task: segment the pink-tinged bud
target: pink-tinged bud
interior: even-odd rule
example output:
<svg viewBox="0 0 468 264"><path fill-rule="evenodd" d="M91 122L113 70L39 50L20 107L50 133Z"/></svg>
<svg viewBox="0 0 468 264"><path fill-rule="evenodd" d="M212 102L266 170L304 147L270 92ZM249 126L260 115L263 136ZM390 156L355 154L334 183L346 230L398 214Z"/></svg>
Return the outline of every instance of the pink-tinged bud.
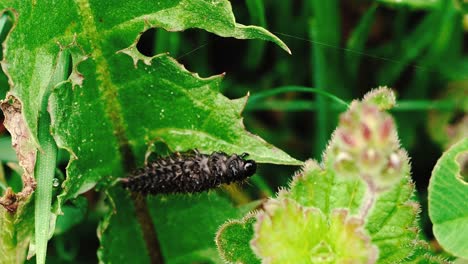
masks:
<svg viewBox="0 0 468 264"><path fill-rule="evenodd" d="M394 127L393 120L389 117L387 117L383 122L380 128L380 136L382 141L387 141L391 133L394 129Z"/></svg>
<svg viewBox="0 0 468 264"><path fill-rule="evenodd" d="M372 134L371 130L367 124L365 123L361 123L361 125L362 137L367 141L369 141L371 138L371 134Z"/></svg>
<svg viewBox="0 0 468 264"><path fill-rule="evenodd" d="M379 113L379 111L376 106L372 105L363 104L362 108L362 112L363 116L368 117L377 116Z"/></svg>
<svg viewBox="0 0 468 264"><path fill-rule="evenodd" d="M339 134L342 141L350 147L352 147L356 146L356 142L352 135L349 134L342 130L341 130Z"/></svg>

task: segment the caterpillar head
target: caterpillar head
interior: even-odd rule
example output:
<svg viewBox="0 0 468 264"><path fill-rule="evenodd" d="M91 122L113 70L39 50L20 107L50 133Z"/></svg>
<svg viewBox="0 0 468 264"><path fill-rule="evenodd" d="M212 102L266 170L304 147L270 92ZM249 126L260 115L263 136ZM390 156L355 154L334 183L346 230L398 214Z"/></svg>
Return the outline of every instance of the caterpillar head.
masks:
<svg viewBox="0 0 468 264"><path fill-rule="evenodd" d="M247 160L244 158L248 156L248 153L244 153L238 156L236 155L230 156L232 157L227 160L228 174L234 179L244 179L253 175L256 171L257 165L256 167L256 162L253 160Z"/></svg>

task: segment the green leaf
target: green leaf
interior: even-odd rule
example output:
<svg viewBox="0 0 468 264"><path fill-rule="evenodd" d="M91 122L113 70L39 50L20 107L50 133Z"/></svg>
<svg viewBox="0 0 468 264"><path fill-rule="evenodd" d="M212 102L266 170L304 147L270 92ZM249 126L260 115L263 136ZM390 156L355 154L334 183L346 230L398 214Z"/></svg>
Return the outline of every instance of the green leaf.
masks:
<svg viewBox="0 0 468 264"><path fill-rule="evenodd" d="M379 195L371 211L366 224L366 228L372 238L373 243L379 247L379 256L378 263L395 263L400 262L413 254L415 249L413 244L417 241L418 233L418 228L416 220L420 209L417 203L411 201L413 196L414 188L410 182L409 178L403 178L401 182L390 190Z"/></svg>
<svg viewBox="0 0 468 264"><path fill-rule="evenodd" d="M429 192L429 215L433 223L433 228L434 234L442 247L453 255L464 258L468 258L468 249L466 246L466 237L468 237L468 209L466 205L468 198L468 187L466 177L462 176L462 172L466 173L465 169L468 155L468 138L465 137L446 151L438 161L433 170L428 190Z"/></svg>
<svg viewBox="0 0 468 264"><path fill-rule="evenodd" d="M215 240L219 252L223 260L228 263L238 263L253 264L260 263L260 260L255 255L250 247L250 241L254 234L253 226L256 221L255 214L249 214L241 220L232 220L225 223L219 229Z"/></svg>
<svg viewBox="0 0 468 264"><path fill-rule="evenodd" d="M173 151L197 148L201 151L249 152L258 162L269 162L282 164L301 164L298 161L246 131L242 122L241 112L247 98L230 100L219 93L220 76L202 78L188 71L174 60L165 54L150 59L137 52L136 46L140 33L155 27L170 31L180 31L190 28L198 28L226 37L263 39L274 42L289 52L285 44L275 36L263 28L236 23L229 2L224 0L206 1L202 0L190 1L186 0L172 1L166 0L151 4L128 2L77 1L40 2L32 4L21 1L5 1L0 3L0 10L11 10L15 24L4 45L4 69L14 86L10 88L8 100L3 103L6 119L18 118L22 120L20 129L10 126L8 130L22 132L13 139L22 141L17 151L20 162L28 173L24 179L32 179L37 150L54 142L50 140L50 132L58 146L70 152L71 160L67 168L67 177L58 201L58 212L62 203L92 188L97 184L108 185L113 179L124 176L133 168L142 163L147 148L153 141L163 139ZM51 162L46 173L39 169L40 197L48 198L36 200L39 219L43 219L39 229L46 233L47 228L40 229L49 218L46 211L50 211L50 196ZM56 77L56 65L61 65L61 54L70 54L72 62L69 74L65 79ZM54 149L47 149L37 157L52 157ZM39 124L50 112L51 124ZM40 263L45 250L44 242L40 242L41 255L37 259ZM29 185L25 184L29 191L24 196L30 195L32 191ZM53 87L53 92L49 99L48 94ZM68 74L68 68L64 66L64 72Z"/></svg>
<svg viewBox="0 0 468 264"><path fill-rule="evenodd" d="M88 205L88 200L82 196L77 197L77 199L73 200L71 205L66 204L61 207L63 214L58 216L54 231L54 235L62 234L66 232L79 223L83 220L87 211Z"/></svg>
<svg viewBox="0 0 468 264"><path fill-rule="evenodd" d="M425 242L418 240L418 227L416 221L419 207L413 200L414 187L409 177L410 173L409 160L405 151L399 146L397 133L392 117L379 109L387 109L395 105L395 97L389 89L381 88L368 93L361 102L356 100L351 103L349 110L340 116L340 122L325 152L322 165L308 160L301 171L295 175L288 189L279 191L278 198L269 200L257 217L254 240L251 244L254 251L264 261L276 263L340 263L340 257L353 259L363 263L400 263L410 259L416 263L427 260L436 263L441 260L431 257L430 251L424 248ZM245 250L245 246L236 246L232 243L221 248L221 254L226 254L226 248L230 248L229 255L238 256ZM225 236L229 229L225 228L219 236ZM349 244L358 248L350 250Z"/></svg>
<svg viewBox="0 0 468 264"><path fill-rule="evenodd" d="M105 216L104 220L100 222L97 233L100 240L101 245L98 251L99 260L103 263L150 263L148 250L146 248L141 228L135 216L135 208L129 194L121 188L112 188L107 193L112 206Z"/></svg>
<svg viewBox="0 0 468 264"><path fill-rule="evenodd" d="M269 200L265 206L265 211L258 213L255 234L252 246L257 255L261 256L263 261L271 263L373 263L377 257L377 248L370 243L370 239L363 231L363 222L357 218L350 217L347 210L334 210L328 217L315 207L302 207L293 200L287 199L279 199L277 200Z"/></svg>
<svg viewBox="0 0 468 264"><path fill-rule="evenodd" d="M166 263L190 263L194 262L213 263L222 263L217 251L214 239L219 226L229 219L237 218L241 216L240 212L235 208L229 200L220 196L214 192L189 195L175 195L147 197L149 208L158 237L161 242L161 247Z"/></svg>
<svg viewBox="0 0 468 264"><path fill-rule="evenodd" d="M281 198L289 198L294 200L303 206L310 207L316 207L326 214L337 208L347 208L353 214L358 214L366 188L363 181L357 178L352 180L337 176L333 170L324 170L314 161L307 161L301 172L296 175L293 179L288 190L281 190L278 196Z"/></svg>
<svg viewBox="0 0 468 264"><path fill-rule="evenodd" d="M415 245L412 245L415 249L415 251L412 256L406 259L404 263L413 264L444 264L457 263L455 262L450 262L445 260L438 256L435 256L433 252L431 252L430 248L427 242L419 240Z"/></svg>
<svg viewBox="0 0 468 264"><path fill-rule="evenodd" d="M12 213L0 207L0 228L1 232L0 241L0 264L22 263L25 260L30 241L34 232L34 214L33 199L28 199L22 201L19 203L15 213ZM7 193L4 197L8 196L8 190Z"/></svg>

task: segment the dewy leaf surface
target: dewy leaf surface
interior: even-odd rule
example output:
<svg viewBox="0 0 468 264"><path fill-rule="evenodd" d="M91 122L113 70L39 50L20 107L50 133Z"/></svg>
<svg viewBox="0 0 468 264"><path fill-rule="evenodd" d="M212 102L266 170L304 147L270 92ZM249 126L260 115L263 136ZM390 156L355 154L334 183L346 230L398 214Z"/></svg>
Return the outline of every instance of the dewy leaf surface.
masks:
<svg viewBox="0 0 468 264"><path fill-rule="evenodd" d="M197 147L203 151L223 150L227 152L247 151L260 162L295 164L300 163L244 130L240 114L246 99L230 100L218 93L220 77L204 79L190 73L168 56L161 56L151 61L152 65L144 66L139 62L135 69L131 60L141 58L147 64L150 60L133 49L133 53L116 53L121 50L131 50L136 44L138 34L151 27L160 27L172 31L194 28L201 28L222 36L230 36L238 38L258 38L272 41L287 49L279 39L262 28L236 24L228 1L199 1L160 1L150 5L131 2L78 1L38 2L33 7L23 1L4 1L0 6L3 11L7 7L15 16L16 25L6 40L5 51L5 68L14 85L10 91L24 106L23 114L31 134L31 142L37 143L37 123L40 99L46 88L59 51L68 49L73 60L73 69L68 82L57 87L50 100L50 108L53 126L53 132L59 146L70 151L74 160L68 167L68 178L62 200L76 195L92 187L104 176L122 176L124 169L122 163L132 167L136 156L140 164L147 145L150 141L163 138L175 151Z"/></svg>

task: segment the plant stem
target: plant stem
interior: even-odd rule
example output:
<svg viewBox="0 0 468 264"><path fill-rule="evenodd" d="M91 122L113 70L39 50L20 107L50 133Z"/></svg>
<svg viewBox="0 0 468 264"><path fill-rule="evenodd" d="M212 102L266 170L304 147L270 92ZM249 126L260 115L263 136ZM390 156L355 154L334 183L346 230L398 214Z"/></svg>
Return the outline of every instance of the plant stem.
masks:
<svg viewBox="0 0 468 264"><path fill-rule="evenodd" d="M38 139L40 146L37 156L35 168L35 175L37 183L37 187L35 193L35 232L36 254L36 263L41 264L45 263L51 216L52 188L52 184L56 166L58 149L50 130L51 120L48 110L48 101L53 88L59 83L66 79L69 62L69 56L68 52L60 52L54 72L46 89L41 99L41 107L38 119Z"/></svg>
<svg viewBox="0 0 468 264"><path fill-rule="evenodd" d="M301 92L318 94L331 99L337 103L343 105L347 107L349 105L345 101L323 89L309 87L301 86L283 86L256 93L250 96L248 103L250 104L247 107L251 104L255 104L258 100L279 94L291 92Z"/></svg>
<svg viewBox="0 0 468 264"><path fill-rule="evenodd" d="M288 101L271 99L267 101L254 101L253 103L249 100L245 109L247 111L260 111L264 110L277 111L316 111L318 107L316 102L309 100L294 100ZM436 110L449 112L459 110L463 110L461 105L457 105L453 100L438 100L434 101L416 100L403 100L398 102L398 104L393 108L389 110L392 112L399 112L422 111ZM330 110L341 112L347 109L347 102L345 106L343 103L331 103L329 106Z"/></svg>
<svg viewBox="0 0 468 264"><path fill-rule="evenodd" d="M150 215L145 197L141 195L136 193L132 193L131 196L135 210L137 219L142 230L143 235L149 255L151 263L160 264L164 264L164 259L162 255L161 249L155 227L154 228L153 222Z"/></svg>
<svg viewBox="0 0 468 264"><path fill-rule="evenodd" d="M47 247L47 243L49 236L49 229L51 216L52 184L56 165L57 151L57 147L53 138L50 132L50 117L46 110L41 112L39 118L38 133L38 137L41 147L37 155L36 166L35 172L37 181L37 188L35 194L35 239L37 252L36 253L36 261L40 264L45 263Z"/></svg>
<svg viewBox="0 0 468 264"><path fill-rule="evenodd" d="M361 219L365 220L367 217L370 210L374 204L376 199L376 189L372 182L368 180L365 180L367 185L367 187L364 196L364 203L361 207L360 214Z"/></svg>

